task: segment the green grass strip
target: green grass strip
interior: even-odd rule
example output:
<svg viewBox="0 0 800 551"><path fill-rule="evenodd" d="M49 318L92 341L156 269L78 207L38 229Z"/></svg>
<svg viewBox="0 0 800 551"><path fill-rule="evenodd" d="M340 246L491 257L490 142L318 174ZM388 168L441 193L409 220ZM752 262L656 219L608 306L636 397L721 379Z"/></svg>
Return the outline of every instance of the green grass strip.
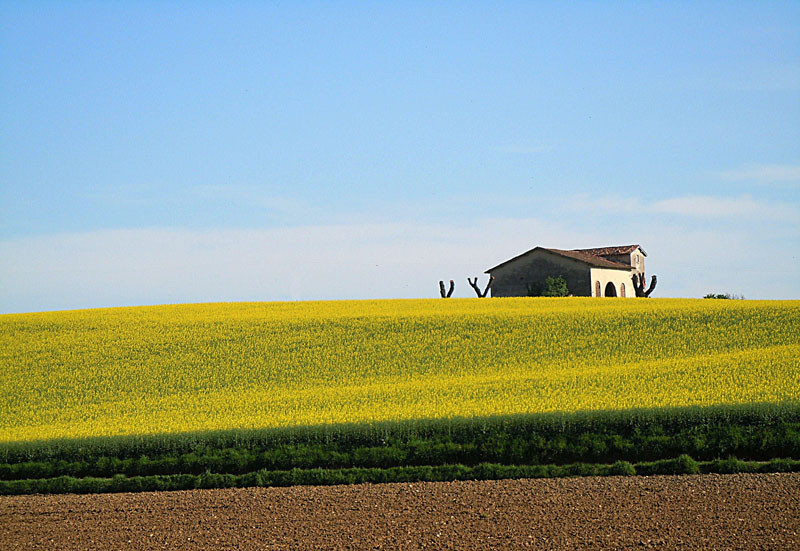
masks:
<svg viewBox="0 0 800 551"><path fill-rule="evenodd" d="M733 458L702 462L697 462L686 454L678 458L632 464L624 461L607 464L574 463L567 465L503 465L488 463L473 466L457 465L393 467L386 469L375 468L262 470L241 475L211 473L143 476L127 477L121 474L110 478L76 478L65 476L53 478L0 481L0 495L133 492L244 487L283 487L299 485L333 485L371 483L539 478L598 476L665 475L711 473L755 473L800 472L800 459L774 459L768 462L744 461Z"/></svg>
<svg viewBox="0 0 800 551"><path fill-rule="evenodd" d="M761 403L719 406L589 411L570 413L551 413L461 418L425 419L355 424L302 426L276 429L243 429L189 433L40 440L0 443L0 462L9 464L40 461L96 461L103 456L124 459L145 456L152 458L227 449L267 450L282 446L319 445L347 448L384 446L416 440L446 441L459 444L472 443L499 435L504 439L524 438L533 433L545 438L584 433L602 433L629 436L637 433L658 434L672 434L688 428L709 425L743 425L766 427L781 423L800 423L800 401L779 403Z"/></svg>

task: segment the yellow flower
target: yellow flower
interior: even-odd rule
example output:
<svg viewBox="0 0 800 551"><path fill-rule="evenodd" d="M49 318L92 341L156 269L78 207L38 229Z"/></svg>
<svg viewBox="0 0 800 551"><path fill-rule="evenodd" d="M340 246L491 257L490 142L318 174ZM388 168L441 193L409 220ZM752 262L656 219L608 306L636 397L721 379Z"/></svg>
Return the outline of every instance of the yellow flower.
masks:
<svg viewBox="0 0 800 551"><path fill-rule="evenodd" d="M0 442L126 434L157 434L216 429L255 428L484 415L797 401L800 395L800 301L718 301L679 299L630 300L511 298L507 299L395 300L177 305L9 315L0 315Z"/></svg>

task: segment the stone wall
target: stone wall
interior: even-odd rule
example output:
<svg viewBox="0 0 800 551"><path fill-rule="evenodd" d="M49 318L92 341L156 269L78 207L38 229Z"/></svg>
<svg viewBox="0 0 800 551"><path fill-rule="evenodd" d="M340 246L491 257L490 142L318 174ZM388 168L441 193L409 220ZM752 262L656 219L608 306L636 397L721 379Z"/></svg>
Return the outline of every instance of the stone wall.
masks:
<svg viewBox="0 0 800 551"><path fill-rule="evenodd" d="M541 250L535 250L490 272L495 278L491 288L491 295L495 297L528 296L531 290L544 289L544 283L547 277L562 277L566 280L569 293L576 296L592 296L590 266L578 261Z"/></svg>

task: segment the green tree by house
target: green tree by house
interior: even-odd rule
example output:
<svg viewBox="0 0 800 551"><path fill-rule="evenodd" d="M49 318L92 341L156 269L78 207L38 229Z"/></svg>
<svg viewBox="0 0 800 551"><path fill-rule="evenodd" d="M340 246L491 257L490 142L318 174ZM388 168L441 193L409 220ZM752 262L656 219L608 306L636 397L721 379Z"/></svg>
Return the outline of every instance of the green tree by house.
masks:
<svg viewBox="0 0 800 551"><path fill-rule="evenodd" d="M563 277L560 276L556 277L549 277L545 280L544 289L541 296L550 297L564 297L569 295L569 292L566 281Z"/></svg>

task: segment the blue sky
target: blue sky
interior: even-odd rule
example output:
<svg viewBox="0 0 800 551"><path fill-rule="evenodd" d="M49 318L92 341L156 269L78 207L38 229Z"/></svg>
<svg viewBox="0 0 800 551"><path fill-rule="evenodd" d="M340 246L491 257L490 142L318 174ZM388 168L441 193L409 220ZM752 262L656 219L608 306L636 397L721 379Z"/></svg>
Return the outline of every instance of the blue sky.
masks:
<svg viewBox="0 0 800 551"><path fill-rule="evenodd" d="M0 15L0 312L195 301L332 299L436 296L438 279L456 279L458 296L471 296L465 279L538 244L565 249L640 242L648 253L648 272L660 275L657 296L701 296L708 292L731 292L751 298L800 298L800 3L706 3L355 3L1 2Z"/></svg>

